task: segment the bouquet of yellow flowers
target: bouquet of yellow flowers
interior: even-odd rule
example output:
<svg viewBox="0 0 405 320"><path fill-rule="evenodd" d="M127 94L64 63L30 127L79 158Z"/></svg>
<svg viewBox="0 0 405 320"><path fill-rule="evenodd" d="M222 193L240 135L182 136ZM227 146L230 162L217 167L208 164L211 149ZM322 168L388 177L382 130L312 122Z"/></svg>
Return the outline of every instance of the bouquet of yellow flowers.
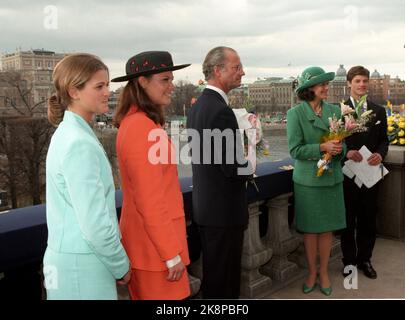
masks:
<svg viewBox="0 0 405 320"><path fill-rule="evenodd" d="M400 115L401 114L398 114L390 116L387 119L387 131L389 141L391 145L400 145L404 146L405 144L405 118Z"/></svg>
<svg viewBox="0 0 405 320"><path fill-rule="evenodd" d="M363 132L367 130L366 124L369 122L372 117L372 110L369 110L361 114L361 116L357 118L354 118L355 110L342 102L340 105L341 109L341 118L338 119L334 114L332 118L329 118L329 123L330 127L328 133L322 137L321 142L322 143L333 140L343 141L347 137L355 133L359 132ZM318 162L317 165L318 168L317 173L317 178L323 175L324 171L328 169L332 158L331 154L326 152Z"/></svg>

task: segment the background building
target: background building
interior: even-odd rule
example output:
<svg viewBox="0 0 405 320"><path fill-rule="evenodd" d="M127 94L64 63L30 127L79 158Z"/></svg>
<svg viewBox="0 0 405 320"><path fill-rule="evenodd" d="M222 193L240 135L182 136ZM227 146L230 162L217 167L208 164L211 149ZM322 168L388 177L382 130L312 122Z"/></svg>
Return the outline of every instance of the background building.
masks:
<svg viewBox="0 0 405 320"><path fill-rule="evenodd" d="M269 77L271 78L259 79L248 86L249 98L251 102L255 105L259 112L271 114L277 112L286 112L292 106L297 103L297 98L295 92L294 93L295 78L289 78L285 79L278 77Z"/></svg>
<svg viewBox="0 0 405 320"><path fill-rule="evenodd" d="M253 83L248 85L248 97L251 102L261 113L272 114L279 112L285 113L291 106L295 105L298 101L296 94L294 91L296 79L292 77L285 79L278 77L268 77L270 78L259 79ZM382 105L386 105L388 99L394 105L400 105L405 103L405 81L398 78L392 78L388 75L381 76L376 69L370 76L369 97L375 102ZM329 83L328 102L337 104L348 98L350 91L346 81L347 71L341 63L335 74L335 79Z"/></svg>
<svg viewBox="0 0 405 320"><path fill-rule="evenodd" d="M15 108L12 107L13 104L20 107L24 104L28 104L31 106L39 105L35 108L35 115L46 113L46 100L53 93L52 73L55 66L66 55L42 49L37 50L23 51L19 50L13 53L9 53L3 54L1 58L0 97L0 112L8 114L15 113ZM22 88L26 94L23 98L19 93L17 88Z"/></svg>
<svg viewBox="0 0 405 320"><path fill-rule="evenodd" d="M350 91L347 85L347 81L346 79L347 73L345 67L344 69L344 65L340 65L335 74L335 78L329 84L329 88L328 97L327 101L331 103L338 104L342 101L347 99Z"/></svg>
<svg viewBox="0 0 405 320"><path fill-rule="evenodd" d="M389 76L385 75L382 77L377 70L374 70L370 77L370 81L369 94L370 99L379 104L384 104L386 103L386 99L388 95L389 80ZM386 92L386 94L383 93Z"/></svg>
<svg viewBox="0 0 405 320"><path fill-rule="evenodd" d="M231 107L236 108L240 108L244 107L248 103L249 95L249 89L248 85L244 84L243 84L239 87L231 90L228 94L229 103Z"/></svg>

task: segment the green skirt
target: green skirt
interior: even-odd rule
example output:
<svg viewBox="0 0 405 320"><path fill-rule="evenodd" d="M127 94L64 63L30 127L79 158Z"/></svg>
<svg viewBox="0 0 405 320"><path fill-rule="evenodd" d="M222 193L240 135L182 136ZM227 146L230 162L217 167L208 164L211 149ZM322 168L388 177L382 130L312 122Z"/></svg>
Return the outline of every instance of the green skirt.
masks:
<svg viewBox="0 0 405 320"><path fill-rule="evenodd" d="M319 187L312 187L294 183L295 215L296 227L298 231L305 233L320 233L338 230L346 228L346 222L343 189L343 184L340 183L333 186Z"/></svg>

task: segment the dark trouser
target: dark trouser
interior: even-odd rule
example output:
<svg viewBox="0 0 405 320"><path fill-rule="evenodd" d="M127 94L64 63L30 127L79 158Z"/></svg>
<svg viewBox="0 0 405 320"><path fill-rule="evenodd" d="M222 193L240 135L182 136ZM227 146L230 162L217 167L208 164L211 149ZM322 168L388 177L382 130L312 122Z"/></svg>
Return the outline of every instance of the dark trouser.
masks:
<svg viewBox="0 0 405 320"><path fill-rule="evenodd" d="M354 183L354 179L344 178L344 192L346 211L346 218L347 228L341 231L341 247L343 255L343 261L344 265L352 264L355 265L370 261L376 238L376 218L377 206L378 184L369 189L364 186L360 188Z"/></svg>
<svg viewBox="0 0 405 320"><path fill-rule="evenodd" d="M202 297L205 299L238 299L240 290L241 262L242 249L243 245L244 226L232 227L215 227L199 226L203 259Z"/></svg>
<svg viewBox="0 0 405 320"><path fill-rule="evenodd" d="M10 270L4 272L4 277L0 281L0 300L2 304L5 300L16 301L20 300L29 301L42 301L42 280L40 274L40 272L42 261L39 262L35 262L22 266L16 267Z"/></svg>

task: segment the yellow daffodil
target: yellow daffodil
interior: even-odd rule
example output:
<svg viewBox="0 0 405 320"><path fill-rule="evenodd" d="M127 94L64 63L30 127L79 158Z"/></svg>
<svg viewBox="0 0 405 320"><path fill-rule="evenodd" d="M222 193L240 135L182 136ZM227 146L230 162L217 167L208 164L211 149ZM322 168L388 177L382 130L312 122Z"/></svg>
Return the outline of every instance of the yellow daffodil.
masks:
<svg viewBox="0 0 405 320"><path fill-rule="evenodd" d="M394 114L388 117L387 118L387 133L390 140L390 144L393 145L398 145L405 146L405 117L399 114Z"/></svg>

